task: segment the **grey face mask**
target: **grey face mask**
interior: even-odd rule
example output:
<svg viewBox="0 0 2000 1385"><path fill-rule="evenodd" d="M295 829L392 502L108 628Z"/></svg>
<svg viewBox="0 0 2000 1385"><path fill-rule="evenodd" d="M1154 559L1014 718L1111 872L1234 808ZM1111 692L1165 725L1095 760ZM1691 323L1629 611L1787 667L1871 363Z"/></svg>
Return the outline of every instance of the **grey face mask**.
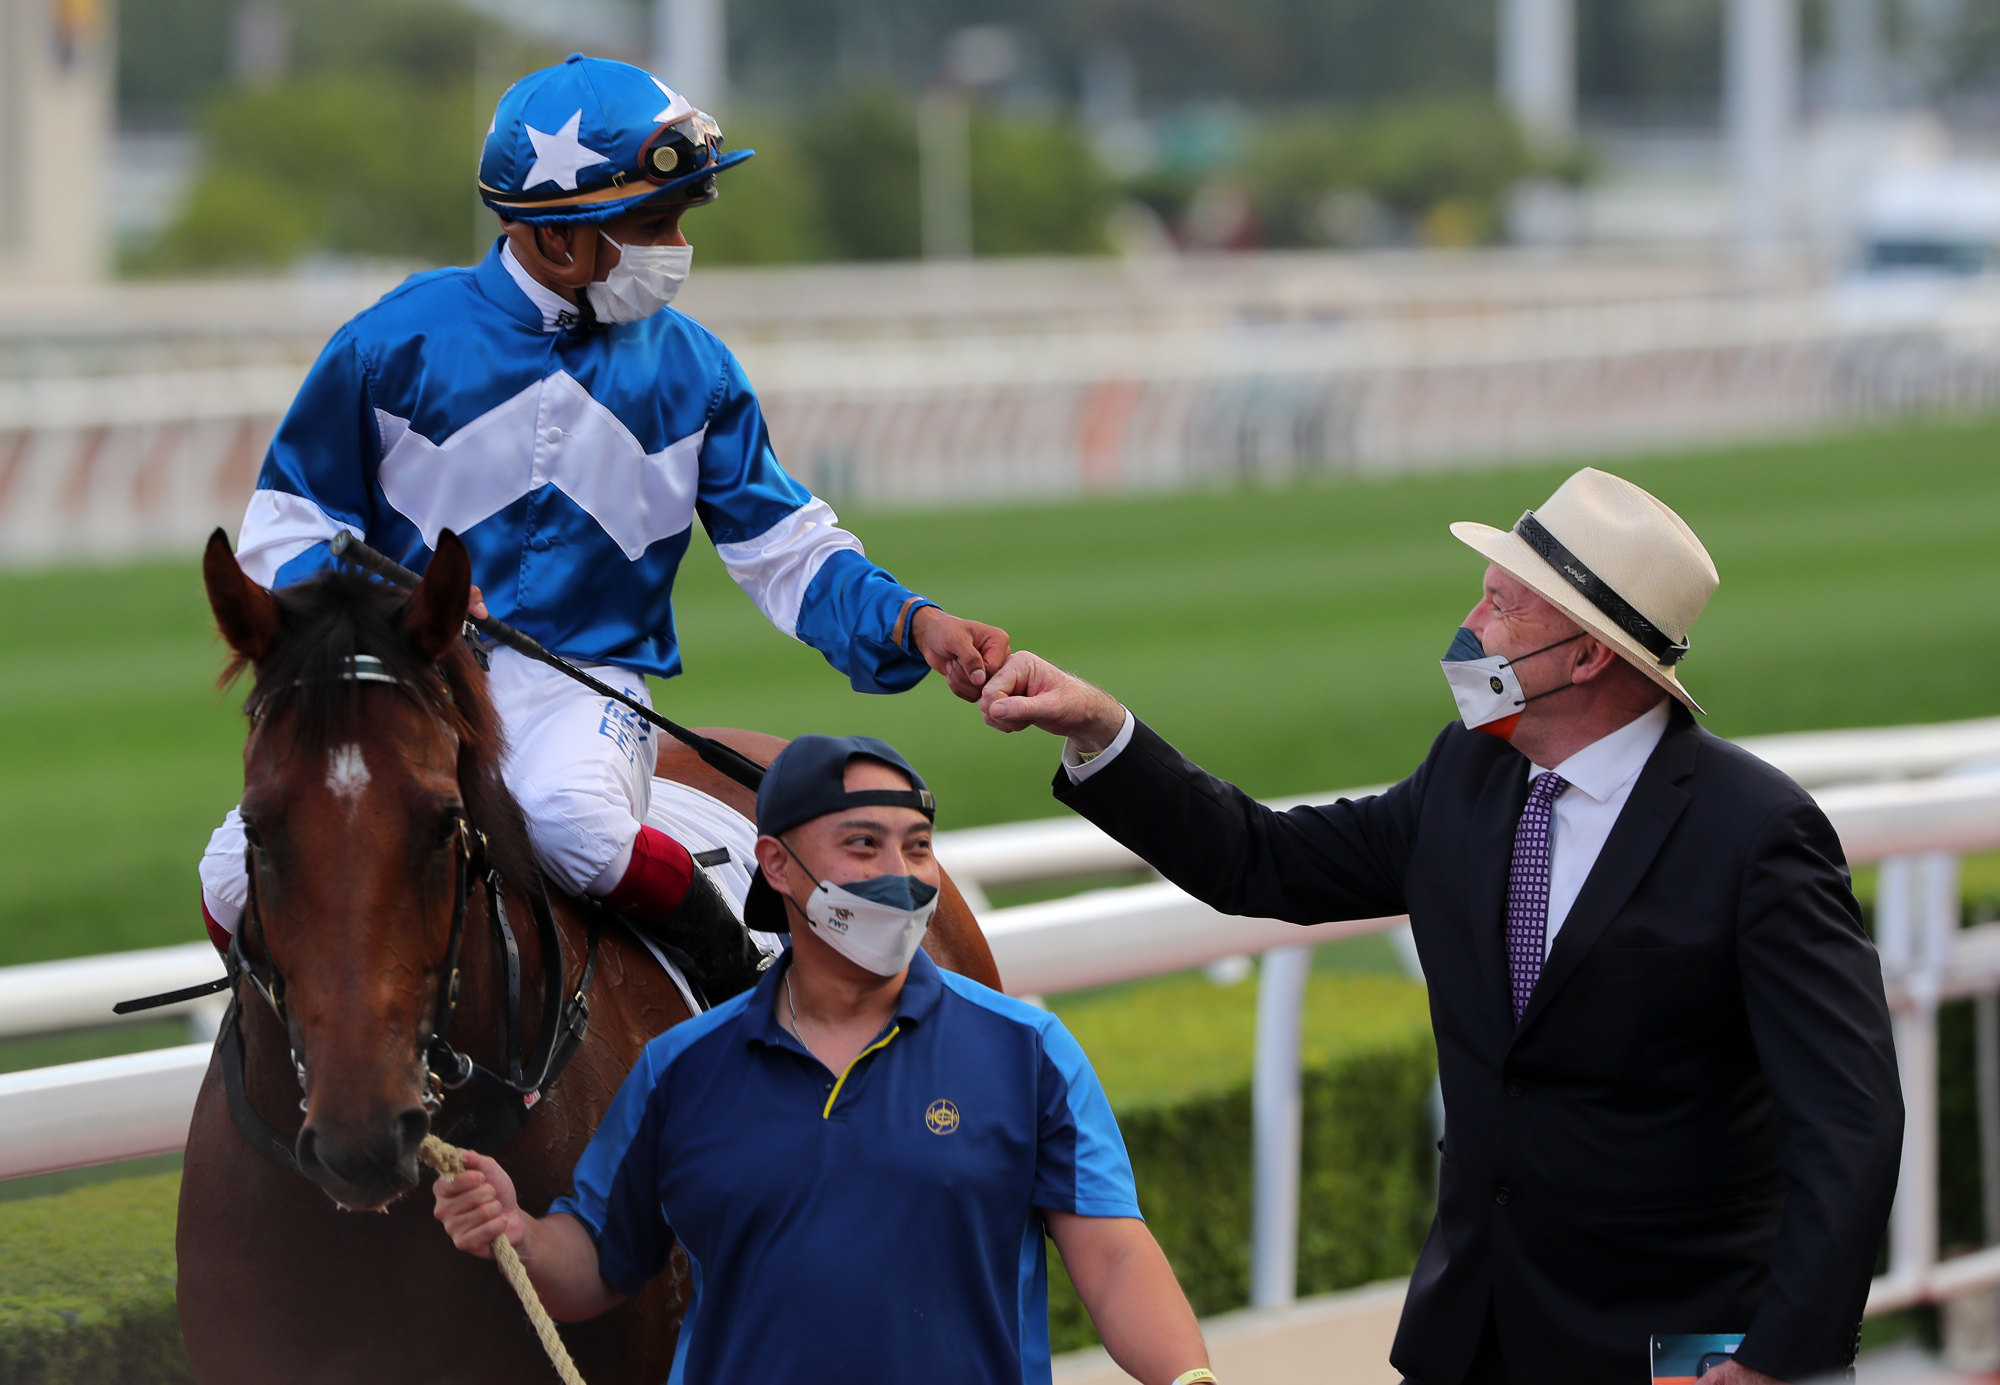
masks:
<svg viewBox="0 0 2000 1385"><path fill-rule="evenodd" d="M938 888L908 875L882 875L839 885L812 877L816 887L801 910L816 936L860 967L879 976L894 976L906 967L920 947L938 903ZM806 870L794 851L791 856Z"/></svg>

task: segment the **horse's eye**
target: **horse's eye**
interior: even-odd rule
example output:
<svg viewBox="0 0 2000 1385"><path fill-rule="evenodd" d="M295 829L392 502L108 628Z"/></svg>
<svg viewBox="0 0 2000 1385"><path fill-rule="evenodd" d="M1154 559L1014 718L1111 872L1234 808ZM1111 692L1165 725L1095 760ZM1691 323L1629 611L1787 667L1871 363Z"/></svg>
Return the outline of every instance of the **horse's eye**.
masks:
<svg viewBox="0 0 2000 1385"><path fill-rule="evenodd" d="M435 843L441 847L450 845L458 839L463 819L462 814L455 809L441 816L435 829Z"/></svg>
<svg viewBox="0 0 2000 1385"><path fill-rule="evenodd" d="M264 846L262 836L255 824L246 819L242 823L245 840L252 849L261 851Z"/></svg>

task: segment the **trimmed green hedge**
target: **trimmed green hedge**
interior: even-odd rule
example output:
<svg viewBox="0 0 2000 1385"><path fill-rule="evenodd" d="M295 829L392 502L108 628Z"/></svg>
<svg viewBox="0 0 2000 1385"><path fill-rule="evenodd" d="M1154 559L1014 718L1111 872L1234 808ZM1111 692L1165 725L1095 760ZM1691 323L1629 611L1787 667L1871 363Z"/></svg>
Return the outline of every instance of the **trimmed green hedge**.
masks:
<svg viewBox="0 0 2000 1385"><path fill-rule="evenodd" d="M101 1184L52 1196L0 1204L0 1385L180 1385L193 1379L180 1339L175 1302L174 1228L180 1175L168 1173Z"/></svg>
<svg viewBox="0 0 2000 1385"><path fill-rule="evenodd" d="M1304 1074L1299 1291L1316 1294L1410 1272L1432 1212L1435 1148L1428 1103L1435 1070L1434 1050L1426 1034L1330 1060ZM1251 1195L1249 1088L1245 1084L1227 1092L1120 1113L1120 1122L1133 1162L1143 1210L1199 1316L1240 1308L1248 1301ZM1052 1347L1061 1352L1095 1344L1098 1339L1055 1254L1050 1256Z"/></svg>

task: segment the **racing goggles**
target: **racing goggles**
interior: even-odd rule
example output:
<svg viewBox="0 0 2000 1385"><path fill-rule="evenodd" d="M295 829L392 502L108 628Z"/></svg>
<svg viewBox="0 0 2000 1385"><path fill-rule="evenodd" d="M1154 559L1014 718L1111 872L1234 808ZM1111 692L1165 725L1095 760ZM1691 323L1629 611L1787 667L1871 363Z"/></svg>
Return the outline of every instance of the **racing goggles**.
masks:
<svg viewBox="0 0 2000 1385"><path fill-rule="evenodd" d="M707 113L697 110L679 121L663 126L641 146L638 157L639 173L649 181L664 185L688 181L715 163L720 154L723 140L719 124Z"/></svg>

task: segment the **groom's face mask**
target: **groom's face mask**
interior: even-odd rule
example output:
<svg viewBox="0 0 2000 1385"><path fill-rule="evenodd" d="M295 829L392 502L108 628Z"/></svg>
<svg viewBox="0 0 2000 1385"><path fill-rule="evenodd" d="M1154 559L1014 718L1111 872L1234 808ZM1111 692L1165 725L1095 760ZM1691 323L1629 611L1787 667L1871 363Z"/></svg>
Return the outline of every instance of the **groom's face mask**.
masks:
<svg viewBox="0 0 2000 1385"><path fill-rule="evenodd" d="M1487 654L1478 635L1468 628L1460 626L1441 664L1465 725L1507 740L1515 732L1525 703L1574 685L1569 682L1530 697L1525 695L1515 669L1520 663L1583 637L1583 631L1513 659Z"/></svg>

